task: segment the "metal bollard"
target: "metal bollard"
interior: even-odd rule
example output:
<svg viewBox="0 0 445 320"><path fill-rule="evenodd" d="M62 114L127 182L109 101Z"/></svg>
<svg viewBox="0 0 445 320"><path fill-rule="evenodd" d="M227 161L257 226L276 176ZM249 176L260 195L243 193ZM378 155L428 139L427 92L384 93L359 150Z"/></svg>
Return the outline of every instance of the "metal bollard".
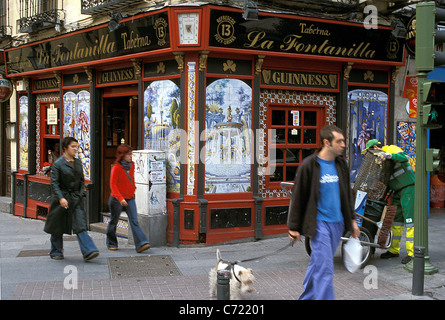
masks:
<svg viewBox="0 0 445 320"><path fill-rule="evenodd" d="M419 296L423 296L424 294L424 271L425 263L424 259L425 251L425 247L415 246L414 249L413 273L412 292L413 295Z"/></svg>
<svg viewBox="0 0 445 320"><path fill-rule="evenodd" d="M217 273L217 300L230 300L230 270L222 269L224 270L218 270Z"/></svg>

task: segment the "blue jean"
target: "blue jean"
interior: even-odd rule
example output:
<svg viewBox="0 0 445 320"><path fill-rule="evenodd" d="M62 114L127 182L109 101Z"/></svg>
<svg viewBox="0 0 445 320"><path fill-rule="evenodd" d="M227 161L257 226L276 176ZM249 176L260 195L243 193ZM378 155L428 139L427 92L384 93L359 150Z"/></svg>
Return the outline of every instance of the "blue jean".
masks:
<svg viewBox="0 0 445 320"><path fill-rule="evenodd" d="M335 296L333 283L334 267L333 259L344 229L344 221L332 223L318 220L317 223L317 231L315 237L311 241L311 246L312 250L309 264L303 284L304 286L304 291L299 299L302 300L334 300Z"/></svg>
<svg viewBox="0 0 445 320"><path fill-rule="evenodd" d="M84 258L93 252L98 252L98 250L94 243L92 239L88 234L86 230L77 234L78 243L82 254ZM51 244L50 256L53 257L58 256L63 257L63 235L57 235L51 234L50 240Z"/></svg>
<svg viewBox="0 0 445 320"><path fill-rule="evenodd" d="M136 203L134 198L130 199L125 199L128 205L127 207L123 207L117 199L111 196L109 200L110 213L111 217L110 221L107 228L107 232L106 243L107 247L116 247L117 249L118 244L116 234L116 230L120 215L123 209L126 211L131 229L136 249L136 250L149 242L146 236L140 226L138 222Z"/></svg>

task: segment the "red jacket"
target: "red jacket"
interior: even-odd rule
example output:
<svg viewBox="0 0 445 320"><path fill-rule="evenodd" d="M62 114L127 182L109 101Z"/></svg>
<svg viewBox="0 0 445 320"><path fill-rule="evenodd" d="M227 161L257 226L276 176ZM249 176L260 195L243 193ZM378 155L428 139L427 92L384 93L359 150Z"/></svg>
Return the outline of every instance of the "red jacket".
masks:
<svg viewBox="0 0 445 320"><path fill-rule="evenodd" d="M130 175L132 182L128 177L123 166L119 163L113 165L111 172L110 182L111 192L111 196L115 197L118 201L122 201L124 199L130 199L134 197L136 188L134 180L134 174L135 166L133 161L130 168L129 176Z"/></svg>

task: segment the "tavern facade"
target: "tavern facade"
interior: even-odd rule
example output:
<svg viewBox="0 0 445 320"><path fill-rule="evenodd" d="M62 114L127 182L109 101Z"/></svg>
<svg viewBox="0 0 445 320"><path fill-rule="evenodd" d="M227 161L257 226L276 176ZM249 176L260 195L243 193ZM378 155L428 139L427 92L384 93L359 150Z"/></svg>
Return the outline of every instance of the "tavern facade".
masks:
<svg viewBox="0 0 445 320"><path fill-rule="evenodd" d="M63 136L71 135L79 139L79 157L83 162L86 181L85 205L90 223L101 221L103 212L108 212L109 176L117 145L125 141L135 149L164 150L167 155L167 238L169 243L214 243L246 238L260 238L284 232L289 199L281 188L281 182L292 182L301 160L320 147L319 132L325 124L335 124L346 131L348 160L353 177L359 166L363 142L370 137L393 142L394 122L391 110L394 106L394 83L399 67L404 64L404 47L387 26L369 30L360 23L300 16L295 14L260 11L257 20L244 20L242 9L223 5L202 4L191 6L168 6L125 17L119 22L119 28L111 31L107 23L5 49L6 75L17 83L15 103L18 135L17 150L17 171L14 175L12 195L15 215L44 220L49 206L50 178L42 172L50 152L55 153Z"/></svg>

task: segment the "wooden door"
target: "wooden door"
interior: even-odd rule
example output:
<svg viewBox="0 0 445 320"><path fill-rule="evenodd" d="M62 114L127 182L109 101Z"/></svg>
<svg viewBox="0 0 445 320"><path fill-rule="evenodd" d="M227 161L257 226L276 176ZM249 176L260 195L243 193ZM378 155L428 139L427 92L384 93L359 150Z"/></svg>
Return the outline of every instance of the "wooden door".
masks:
<svg viewBox="0 0 445 320"><path fill-rule="evenodd" d="M137 146L137 98L133 96L126 96L122 97L108 97L103 99L103 103L102 118L103 122L102 144L103 148L102 153L102 211L109 211L108 206L108 202L110 195L110 177L112 164L115 160L116 152L117 147L121 144L128 144L134 148Z"/></svg>

